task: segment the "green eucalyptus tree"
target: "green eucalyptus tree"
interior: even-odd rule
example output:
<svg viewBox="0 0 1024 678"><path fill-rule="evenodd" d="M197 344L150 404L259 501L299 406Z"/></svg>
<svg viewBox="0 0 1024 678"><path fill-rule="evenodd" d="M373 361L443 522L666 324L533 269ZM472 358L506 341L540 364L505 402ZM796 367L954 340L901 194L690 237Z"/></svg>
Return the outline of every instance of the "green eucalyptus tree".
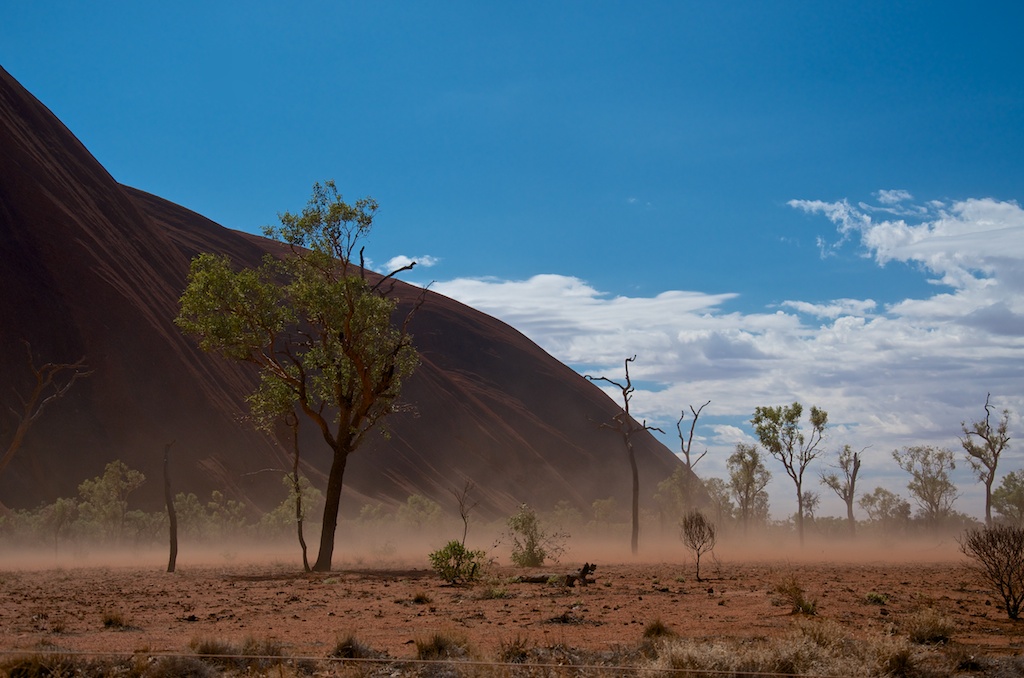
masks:
<svg viewBox="0 0 1024 678"><path fill-rule="evenodd" d="M770 454L783 464L785 471L795 483L798 504L796 516L797 528L800 545L804 545L804 495L802 487L803 477L808 465L822 453L819 446L823 439L829 415L824 410L812 405L810 412L810 431L805 435L800 428L800 422L803 412L803 407L798 401L789 406L765 407L756 407L751 423L761 443Z"/></svg>
<svg viewBox="0 0 1024 678"><path fill-rule="evenodd" d="M765 489L771 478L771 474L764 464L759 448L755 445L738 443L733 454L727 460L727 468L729 472L729 488L736 501L744 533L747 533L751 519L767 512L767 496Z"/></svg>
<svg viewBox="0 0 1024 678"><path fill-rule="evenodd" d="M411 311L397 327L391 320L398 303L392 298L394 275L413 264L372 281L364 269L362 242L370 232L378 203L367 197L348 205L332 181L314 184L312 196L300 214L279 214L280 226L265 228L265 235L285 242L290 250L280 258L267 255L259 267L236 269L226 257L202 253L193 260L176 322L185 333L195 336L201 349L256 366L261 382L247 400L258 423L266 428L294 410L309 418L333 453L327 484L320 545L313 571L330 571L346 462L371 430L394 409L403 381L419 363L408 329Z"/></svg>

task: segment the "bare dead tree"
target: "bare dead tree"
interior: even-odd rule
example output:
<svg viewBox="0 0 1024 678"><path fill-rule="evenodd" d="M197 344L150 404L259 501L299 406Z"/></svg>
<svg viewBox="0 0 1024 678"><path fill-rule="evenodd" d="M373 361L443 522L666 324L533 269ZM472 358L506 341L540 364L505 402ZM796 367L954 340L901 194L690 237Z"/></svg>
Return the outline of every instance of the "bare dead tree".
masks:
<svg viewBox="0 0 1024 678"><path fill-rule="evenodd" d="M479 502L469 503L468 496L474 487L474 483L467 479L461 491L449 488L449 492L453 495L458 505L459 513L464 525L464 530L461 542L464 548L468 533L469 519L471 511L477 506Z"/></svg>
<svg viewBox="0 0 1024 678"><path fill-rule="evenodd" d="M690 511L680 521L680 538L686 547L693 552L696 569L696 578L698 582L702 581L700 574L700 560L702 555L714 549L717 537L715 525L699 511Z"/></svg>
<svg viewBox="0 0 1024 678"><path fill-rule="evenodd" d="M90 376L93 372L87 369L84 357L73 363L53 363L47 362L37 366L32 354L31 346L28 341L24 341L28 364L34 379L34 384L26 396L16 390L15 395L20 402L20 408L10 407L17 422L13 435L0 459L0 475L4 471L22 445L28 431L51 403L64 397L78 379Z"/></svg>
<svg viewBox="0 0 1024 678"><path fill-rule="evenodd" d="M167 573L174 573L176 566L176 560L178 549L177 526L177 516L174 504L169 471L169 463L170 451L174 441L165 445L163 461L164 495L166 508L168 513L169 523L169 559L167 569Z"/></svg>
<svg viewBox="0 0 1024 678"><path fill-rule="evenodd" d="M688 436L684 437L681 425L685 417L685 410L681 410L681 414L679 419L676 424L679 439L686 466L690 470L706 455L707 449L703 452L695 459L691 460L691 455L692 445L695 433L695 427L701 412L712 401L708 400L700 408L696 409L691 405L689 406L693 416L689 431Z"/></svg>
<svg viewBox="0 0 1024 678"><path fill-rule="evenodd" d="M664 433L662 429L647 425L645 419L640 425L630 416L630 402L634 390L629 373L629 364L637 359L635 355L625 359L625 382L621 383L605 377L596 377L589 375L583 375L592 382L604 381L620 389L623 400L623 409L613 417L613 423L601 423L600 427L619 432L623 440L627 452L632 474L632 516L631 549L634 556L638 551L639 517L639 479L635 453L632 443L632 436L641 431L657 431Z"/></svg>

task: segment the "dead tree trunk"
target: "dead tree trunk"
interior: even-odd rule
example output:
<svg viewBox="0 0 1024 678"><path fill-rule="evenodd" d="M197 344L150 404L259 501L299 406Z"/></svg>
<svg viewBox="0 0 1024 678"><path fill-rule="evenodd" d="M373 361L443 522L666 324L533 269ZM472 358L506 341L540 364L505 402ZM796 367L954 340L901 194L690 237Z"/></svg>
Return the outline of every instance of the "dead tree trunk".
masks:
<svg viewBox="0 0 1024 678"><path fill-rule="evenodd" d="M165 445L163 464L164 486L164 496L169 519L169 559L167 568L167 572L171 573L175 572L178 548L177 529L177 518L174 504L169 471L169 454L174 441Z"/></svg>

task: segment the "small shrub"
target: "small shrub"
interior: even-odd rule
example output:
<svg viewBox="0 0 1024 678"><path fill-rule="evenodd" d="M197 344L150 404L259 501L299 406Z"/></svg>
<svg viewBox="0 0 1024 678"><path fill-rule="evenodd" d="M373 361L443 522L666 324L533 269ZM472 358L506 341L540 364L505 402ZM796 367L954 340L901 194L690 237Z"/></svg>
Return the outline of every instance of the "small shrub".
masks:
<svg viewBox="0 0 1024 678"><path fill-rule="evenodd" d="M103 613L102 619L103 627L116 630L123 630L129 628L129 623L121 612L109 610Z"/></svg>
<svg viewBox="0 0 1024 678"><path fill-rule="evenodd" d="M646 625L643 632L644 639L655 639L675 637L676 633L669 628L661 619L655 619Z"/></svg>
<svg viewBox="0 0 1024 678"><path fill-rule="evenodd" d="M421 660L440 660L465 658L469 653L468 639L458 635L436 632L426 639L417 639L415 643L417 651L417 658Z"/></svg>
<svg viewBox="0 0 1024 678"><path fill-rule="evenodd" d="M870 604L881 605L886 605L888 602L888 596L885 594L874 592L868 592L865 597L865 601Z"/></svg>
<svg viewBox="0 0 1024 678"><path fill-rule="evenodd" d="M510 592L506 587L496 585L494 586L489 586L482 591L479 595L480 600L506 599L514 597L514 593Z"/></svg>
<svg viewBox="0 0 1024 678"><path fill-rule="evenodd" d="M481 573L486 556L485 552L481 550L469 550L460 542L452 539L445 547L429 554L429 559L433 570L444 580L450 583L469 582L474 581Z"/></svg>
<svg viewBox="0 0 1024 678"><path fill-rule="evenodd" d="M517 635L515 638L509 641L503 640L500 641L496 660L500 663L511 663L518 664L525 663L529 658L531 644L529 640Z"/></svg>
<svg viewBox="0 0 1024 678"><path fill-rule="evenodd" d="M329 657L340 659L361 659L374 658L378 656L376 652L366 645L357 639L353 633L350 633L345 636L338 639Z"/></svg>
<svg viewBox="0 0 1024 678"><path fill-rule="evenodd" d="M951 620L932 608L925 608L910 615L902 625L910 641L919 644L938 644L947 642L952 636L954 625Z"/></svg>
<svg viewBox="0 0 1024 678"><path fill-rule="evenodd" d="M420 605L432 603L431 597L425 592L419 592L414 595L412 599L412 603Z"/></svg>
<svg viewBox="0 0 1024 678"><path fill-rule="evenodd" d="M792 614L798 614L815 615L817 601L806 598L804 589L800 584L796 575L789 575L784 578L776 585L775 592L779 594L782 598L784 603L790 605Z"/></svg>
<svg viewBox="0 0 1024 678"><path fill-rule="evenodd" d="M215 669L196 657L170 655L161 657L148 667L142 675L143 678L214 678L220 674Z"/></svg>
<svg viewBox="0 0 1024 678"><path fill-rule="evenodd" d="M564 544L569 535L562 533L548 534L543 528L535 510L523 503L516 513L507 519L508 535L512 543L511 559L514 565L521 567L539 567L548 559L556 562L565 550Z"/></svg>
<svg viewBox="0 0 1024 678"><path fill-rule="evenodd" d="M994 593L1002 599L1009 618L1015 620L1019 618L1024 599L1024 527L1004 526L997 526L990 528L967 530L959 542L961 551L976 562L971 568L985 585Z"/></svg>
<svg viewBox="0 0 1024 678"><path fill-rule="evenodd" d="M680 521L680 539L693 554L696 568L696 578L698 582L702 581L700 574L700 559L703 554L714 549L716 542L716 529L714 524L699 511L694 510L687 513Z"/></svg>

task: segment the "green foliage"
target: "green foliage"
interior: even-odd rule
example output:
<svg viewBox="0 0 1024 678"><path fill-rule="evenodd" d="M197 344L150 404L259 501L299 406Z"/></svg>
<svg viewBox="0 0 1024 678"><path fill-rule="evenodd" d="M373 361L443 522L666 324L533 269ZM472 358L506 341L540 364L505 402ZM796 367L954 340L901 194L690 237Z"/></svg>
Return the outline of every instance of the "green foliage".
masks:
<svg viewBox="0 0 1024 678"><path fill-rule="evenodd" d="M598 499L593 501L591 506L595 523L607 525L615 521L619 512L618 502L613 496L605 499Z"/></svg>
<svg viewBox="0 0 1024 678"><path fill-rule="evenodd" d="M267 534L280 534L290 530L294 530L296 523L296 491L291 474L286 474L281 478L287 492L286 498L275 508L261 517L258 526L259 530ZM322 511L323 505L323 496L319 489L315 488L305 476L300 476L299 483L299 492L301 496L302 519L305 520L310 515L315 515Z"/></svg>
<svg viewBox="0 0 1024 678"><path fill-rule="evenodd" d="M736 501L739 516L745 532L751 522L762 523L767 520L769 506L767 492L764 490L771 478L771 474L767 469L757 446L739 443L726 462L729 473L729 481L728 486L732 496Z"/></svg>
<svg viewBox="0 0 1024 678"><path fill-rule="evenodd" d="M884 534L890 534L905 528L909 523L911 511L910 504L900 496L882 487L877 487L873 492L863 495L858 503L867 513L870 520L879 526Z"/></svg>
<svg viewBox="0 0 1024 678"><path fill-rule="evenodd" d="M936 530L952 515L952 505L959 494L949 477L949 472L955 469L954 453L948 449L934 448L930 446L912 446L903 448L903 452L895 449L892 454L900 468L910 474L911 479L907 486L919 507L919 515Z"/></svg>
<svg viewBox="0 0 1024 678"><path fill-rule="evenodd" d="M569 535L562 533L549 533L545 531L535 511L526 504L522 504L516 513L509 517L507 521L508 534L512 545L511 558L514 565L521 567L539 567L548 559L557 561L565 549L564 544Z"/></svg>
<svg viewBox="0 0 1024 678"><path fill-rule="evenodd" d="M128 496L143 484L145 477L141 472L130 469L121 461L117 460L107 464L102 476L83 481L78 487L81 500L79 512L83 522L94 526L99 530L101 536L115 542L119 542L124 534L128 509Z"/></svg>
<svg viewBox="0 0 1024 678"><path fill-rule="evenodd" d="M733 519L735 512L735 508L731 500L728 486L721 478L706 478L703 482L703 487L709 499L709 511L714 517L714 522L719 525L725 524L728 521Z"/></svg>
<svg viewBox="0 0 1024 678"><path fill-rule="evenodd" d="M1024 471L1015 471L1006 475L999 486L992 493L992 507L1004 520L1012 525L1024 527Z"/></svg>
<svg viewBox="0 0 1024 678"><path fill-rule="evenodd" d="M676 466L671 476L658 483L654 498L658 505L662 515L665 519L674 523L688 511L697 505L699 497L703 494L700 479L684 465Z"/></svg>
<svg viewBox="0 0 1024 678"><path fill-rule="evenodd" d="M397 511L397 518L403 524L418 530L428 527L439 525L443 515L443 510L437 502L418 494L409 496L404 504L400 505Z"/></svg>
<svg viewBox="0 0 1024 678"><path fill-rule="evenodd" d="M433 570L444 580L450 583L471 582L479 577L487 554L481 550L469 550L460 541L452 540L444 547L429 554L429 559Z"/></svg>
<svg viewBox="0 0 1024 678"><path fill-rule="evenodd" d="M810 408L810 429L806 435L799 427L804 407L798 402L793 402L790 406L756 407L751 423L760 442L771 455L783 464L785 471L794 482L797 495L797 529L802 546L804 537L803 476L809 464L820 455L819 445L823 439L829 416L826 411L815 406Z"/></svg>
<svg viewBox="0 0 1024 678"><path fill-rule="evenodd" d="M870 592L865 595L865 601L870 604L879 605L885 606L888 602L888 595L875 592Z"/></svg>
<svg viewBox="0 0 1024 678"><path fill-rule="evenodd" d="M314 570L330 570L345 461L360 446L365 435L393 410L404 380L419 363L406 323L396 328L391 320L398 303L389 296L390 275L372 285L360 264L353 261L361 240L369 233L378 204L369 197L347 204L332 181L314 184L312 196L301 214L281 213L279 227L265 229L266 236L283 240L292 248L281 260L267 255L259 267L235 270L228 258L204 253L193 259L176 323L183 332L195 337L201 349L257 366L260 384L247 398L256 421L266 429L285 414L301 410L320 431L333 452L332 474L327 490L320 551Z"/></svg>
<svg viewBox="0 0 1024 678"><path fill-rule="evenodd" d="M784 577L778 582L775 588L775 592L781 596L784 603L789 605L793 614L815 615L817 611L817 601L806 597L805 591L801 584L799 579L795 574L791 574Z"/></svg>
<svg viewBox="0 0 1024 678"><path fill-rule="evenodd" d="M963 437L959 439L966 454L966 459L978 478L986 487L985 524L991 526L992 487L1001 454L1007 447L1010 439L1008 431L1010 412L1004 409L1000 420L994 427L991 422L992 407L989 402L990 396L985 401L985 419L974 421L969 425L965 422L961 422Z"/></svg>

